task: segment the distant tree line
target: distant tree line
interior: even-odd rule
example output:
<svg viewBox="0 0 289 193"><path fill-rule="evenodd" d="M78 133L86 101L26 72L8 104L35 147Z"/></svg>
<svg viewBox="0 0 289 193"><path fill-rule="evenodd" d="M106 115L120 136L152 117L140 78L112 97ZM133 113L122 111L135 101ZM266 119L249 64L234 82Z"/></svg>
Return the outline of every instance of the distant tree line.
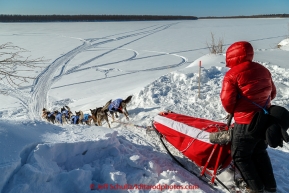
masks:
<svg viewBox="0 0 289 193"><path fill-rule="evenodd" d="M289 16L289 14L262 14L264 15L259 15L243 16L228 16L218 17L212 16L202 17L198 17L198 19L219 19L234 18L288 18Z"/></svg>
<svg viewBox="0 0 289 193"><path fill-rule="evenodd" d="M175 16L167 15L169 16L155 15L2 15L4 14L0 15L0 22L84 22L105 21L135 21L156 20L194 20L198 19L197 17L193 16Z"/></svg>

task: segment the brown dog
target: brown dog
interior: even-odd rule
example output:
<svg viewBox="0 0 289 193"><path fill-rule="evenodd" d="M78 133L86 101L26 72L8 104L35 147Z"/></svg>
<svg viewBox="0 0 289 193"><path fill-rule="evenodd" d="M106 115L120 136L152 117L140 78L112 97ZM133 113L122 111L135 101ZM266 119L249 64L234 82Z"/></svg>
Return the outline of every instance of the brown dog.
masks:
<svg viewBox="0 0 289 193"><path fill-rule="evenodd" d="M79 123L90 125L91 125L91 121L93 120L92 116L88 114L83 114L83 112L82 111L76 112L75 110L76 115L79 116Z"/></svg>
<svg viewBox="0 0 289 193"><path fill-rule="evenodd" d="M98 126L97 121L97 111L100 111L98 110L103 108L101 107L99 107L95 109L90 109L92 115L92 119L95 125Z"/></svg>
<svg viewBox="0 0 289 193"><path fill-rule="evenodd" d="M42 116L41 117L49 122L53 123L54 125L55 121L55 118L54 113L49 111L45 108L43 108L42 111Z"/></svg>
<svg viewBox="0 0 289 193"><path fill-rule="evenodd" d="M107 102L103 107L99 107L95 109L90 109L92 116L93 122L94 120L95 125L102 126L102 121L105 120L108 124L109 128L111 128L108 118L108 106L110 105L111 101L111 100Z"/></svg>
<svg viewBox="0 0 289 193"><path fill-rule="evenodd" d="M42 114L41 117L46 120L47 120L47 116L49 112L50 113L46 108L43 108L42 110Z"/></svg>

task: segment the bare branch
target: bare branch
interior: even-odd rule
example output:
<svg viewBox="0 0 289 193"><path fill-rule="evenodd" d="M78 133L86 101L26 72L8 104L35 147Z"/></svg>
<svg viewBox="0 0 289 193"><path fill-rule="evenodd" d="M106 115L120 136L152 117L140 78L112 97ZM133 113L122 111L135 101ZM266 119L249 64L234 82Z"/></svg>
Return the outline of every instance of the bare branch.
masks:
<svg viewBox="0 0 289 193"><path fill-rule="evenodd" d="M31 59L30 56L23 56L23 54L29 52L29 51L25 49L14 45L10 42L0 45L0 81L6 80L9 85L10 83L10 86L18 86L23 83L28 81L29 79L33 79L36 77L32 77L18 74L19 72L28 71L32 71L28 69L36 68L40 68L39 64L44 62L45 60L42 58L44 57L40 58Z"/></svg>
<svg viewBox="0 0 289 193"><path fill-rule="evenodd" d="M223 39L224 38L219 38L218 42L216 45L214 35L211 31L211 41L210 45L207 41L207 46L210 52L210 53L215 54L222 53L224 52Z"/></svg>

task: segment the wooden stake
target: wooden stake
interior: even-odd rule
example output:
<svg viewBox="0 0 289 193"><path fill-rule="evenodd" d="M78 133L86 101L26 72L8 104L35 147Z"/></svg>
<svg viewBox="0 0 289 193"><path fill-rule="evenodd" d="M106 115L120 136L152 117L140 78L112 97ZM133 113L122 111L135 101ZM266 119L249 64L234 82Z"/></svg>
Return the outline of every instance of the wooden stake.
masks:
<svg viewBox="0 0 289 193"><path fill-rule="evenodd" d="M198 98L200 98L200 88L201 74L201 61L199 61L199 89Z"/></svg>

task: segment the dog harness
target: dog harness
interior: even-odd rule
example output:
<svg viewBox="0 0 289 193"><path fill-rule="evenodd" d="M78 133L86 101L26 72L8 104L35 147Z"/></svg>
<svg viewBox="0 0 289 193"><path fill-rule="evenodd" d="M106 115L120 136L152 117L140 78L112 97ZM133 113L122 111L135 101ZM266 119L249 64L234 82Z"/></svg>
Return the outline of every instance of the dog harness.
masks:
<svg viewBox="0 0 289 193"><path fill-rule="evenodd" d="M62 114L60 113L58 113L55 118L56 118L56 120L62 124Z"/></svg>
<svg viewBox="0 0 289 193"><path fill-rule="evenodd" d="M120 105L123 100L121 99L117 99L115 100L110 104L108 109L110 110L108 111L114 111L121 110L122 112L122 109Z"/></svg>
<svg viewBox="0 0 289 193"><path fill-rule="evenodd" d="M69 117L69 113L68 110L64 110L60 113L65 114L65 117Z"/></svg>
<svg viewBox="0 0 289 193"><path fill-rule="evenodd" d="M71 124L77 124L78 119L79 121L79 116L73 115L71 118Z"/></svg>
<svg viewBox="0 0 289 193"><path fill-rule="evenodd" d="M51 112L47 115L49 118L55 113L52 112Z"/></svg>
<svg viewBox="0 0 289 193"><path fill-rule="evenodd" d="M82 122L84 122L88 121L89 114L84 114L83 117Z"/></svg>

